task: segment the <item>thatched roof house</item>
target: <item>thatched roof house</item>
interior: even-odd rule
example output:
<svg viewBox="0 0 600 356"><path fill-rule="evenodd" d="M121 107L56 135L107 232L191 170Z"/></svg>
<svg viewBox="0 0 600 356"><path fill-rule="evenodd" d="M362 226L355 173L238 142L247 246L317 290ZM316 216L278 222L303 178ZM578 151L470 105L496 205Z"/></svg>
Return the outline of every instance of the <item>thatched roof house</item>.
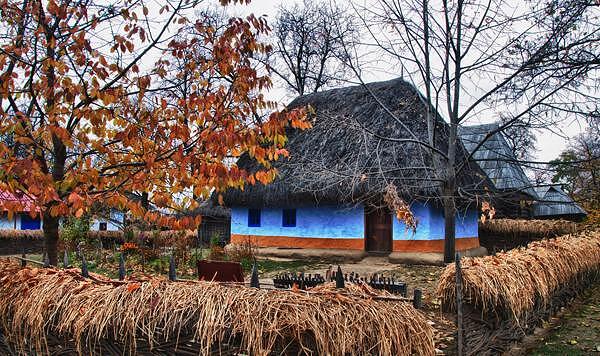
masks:
<svg viewBox="0 0 600 356"><path fill-rule="evenodd" d="M10 192L0 190L0 230L12 229L29 230L34 230L41 229L42 223L39 212L39 209L36 208L32 199L26 195L22 194L14 194ZM18 212L11 217L7 213L9 209ZM29 214L33 211L36 211L36 216L32 218Z"/></svg>
<svg viewBox="0 0 600 356"><path fill-rule="evenodd" d="M288 107L310 106L314 111L312 129L304 131L288 131L290 159L276 162L279 176L271 185L247 185L244 190L229 190L223 195L226 205L232 208L232 241L250 238L262 246L326 248L344 248L372 251L402 251L441 252L443 244L443 213L438 201L441 189L440 172L435 167L436 154L416 141L427 141L428 134L426 118L427 107L421 95L414 86L400 79L330 90L300 97L293 101ZM412 203L412 210L420 221L415 234L407 230L382 203L382 197L391 185L407 201ZM476 206L465 199L458 217L457 233L459 250L478 247ZM482 190L486 176L475 163L459 173L458 182L462 193ZM441 117L436 116L435 150L446 152L448 144L448 126ZM252 171L258 167L258 162L244 155L236 164ZM466 160L467 151L460 145L457 161Z"/></svg>

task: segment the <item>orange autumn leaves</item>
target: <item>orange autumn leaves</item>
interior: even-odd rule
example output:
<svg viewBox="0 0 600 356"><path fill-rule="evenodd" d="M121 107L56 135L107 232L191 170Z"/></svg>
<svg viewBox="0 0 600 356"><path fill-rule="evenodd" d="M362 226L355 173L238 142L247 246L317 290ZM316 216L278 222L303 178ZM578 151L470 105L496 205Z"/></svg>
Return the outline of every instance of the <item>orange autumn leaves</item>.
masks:
<svg viewBox="0 0 600 356"><path fill-rule="evenodd" d="M487 201L483 201L481 207L481 211L482 213L480 217L480 223L484 223L489 220L493 220L495 215L496 215L496 209Z"/></svg>
<svg viewBox="0 0 600 356"><path fill-rule="evenodd" d="M188 18L190 3L150 10L139 3L91 3L85 6L76 1L4 1L1 26L13 35L0 39L0 179L0 190L27 195L43 214L81 216L98 204L124 210L151 223L176 228L190 227L200 222L196 217L175 218L163 212L180 212L195 208L193 196L206 199L215 189L242 188L244 184L269 183L277 175L270 162L287 156L285 128L309 129L304 110L278 111L276 103L267 99L264 92L272 86L268 73L255 59L269 51L270 47L258 39L270 30L264 18L231 19L218 28L210 17ZM265 167L257 172L248 172L234 165L235 159L247 152ZM157 209L149 211L132 195L148 192L149 203ZM25 208L13 204L2 208L17 212ZM154 32L147 30L152 21ZM107 28L119 29L112 33Z"/></svg>

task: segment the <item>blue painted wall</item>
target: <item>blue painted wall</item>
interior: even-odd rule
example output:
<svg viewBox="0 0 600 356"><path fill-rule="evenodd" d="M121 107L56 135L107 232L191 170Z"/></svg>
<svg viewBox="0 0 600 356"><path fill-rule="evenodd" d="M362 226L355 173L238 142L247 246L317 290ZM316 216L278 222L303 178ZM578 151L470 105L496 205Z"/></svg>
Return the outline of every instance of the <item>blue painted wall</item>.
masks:
<svg viewBox="0 0 600 356"><path fill-rule="evenodd" d="M465 212L461 212L457 213L456 220L456 238L471 237L478 237L478 224L479 214L477 210L473 209L470 209Z"/></svg>
<svg viewBox="0 0 600 356"><path fill-rule="evenodd" d="M296 227L282 227L282 208L261 208L261 227L248 227L248 208L240 207L233 207L231 213L231 233L243 235L274 236L305 237L342 238L364 238L364 210L363 205L349 207L334 207L330 206L308 207L296 207Z"/></svg>
<svg viewBox="0 0 600 356"><path fill-rule="evenodd" d="M411 210L418 220L418 225L415 233L411 229L407 230L405 224L399 221L394 216L393 221L393 240L435 240L444 238L444 216L442 208L436 208L426 204L417 202L411 205ZM478 215L476 210L469 209L465 212L458 212L456 216L456 238L478 237Z"/></svg>
<svg viewBox="0 0 600 356"><path fill-rule="evenodd" d="M359 206L344 208L328 206L314 207L297 207L296 227L282 227L282 208L261 208L261 227L248 227L248 208L240 207L232 207L231 220L231 233L243 235L336 238L364 238L364 206ZM419 222L416 232L406 229L404 224L393 217L393 240L436 240L444 238L444 221L443 210L426 204L417 202L411 205L411 209ZM456 238L478 237L478 214L476 210L468 210L457 213L456 222Z"/></svg>

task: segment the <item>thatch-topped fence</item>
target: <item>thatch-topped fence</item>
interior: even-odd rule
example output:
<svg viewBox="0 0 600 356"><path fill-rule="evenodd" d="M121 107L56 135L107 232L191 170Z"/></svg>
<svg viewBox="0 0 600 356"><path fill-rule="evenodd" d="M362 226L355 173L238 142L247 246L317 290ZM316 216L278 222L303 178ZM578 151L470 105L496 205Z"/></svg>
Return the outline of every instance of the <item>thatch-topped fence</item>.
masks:
<svg viewBox="0 0 600 356"><path fill-rule="evenodd" d="M563 235L576 233L578 229L577 223L566 220L536 220L514 219L492 219L479 224L479 234L480 244L485 247L491 253L503 250L505 251L520 247L525 247L528 243L538 240L553 238Z"/></svg>
<svg viewBox="0 0 600 356"><path fill-rule="evenodd" d="M22 267L14 261L0 260L0 325L3 336L0 341L0 353L69 353L115 355L130 354L230 354L241 352L253 355L282 354L326 354L335 355L358 354L430 355L434 354L433 331L425 317L408 303L379 293L366 286L349 285L343 290L323 287L316 291L286 291L251 288L239 285L197 281L169 281L157 278L117 281L93 274L84 279L78 269L65 270Z"/></svg>
<svg viewBox="0 0 600 356"><path fill-rule="evenodd" d="M465 336L466 348L469 354L495 354L521 338L576 295L581 289L598 280L600 275L600 231L595 231L563 236L554 239L531 242L526 248L515 249L492 256L473 258L463 258L461 272L462 295L465 311ZM456 265L449 265L440 276L438 291L443 308L447 311L456 311Z"/></svg>

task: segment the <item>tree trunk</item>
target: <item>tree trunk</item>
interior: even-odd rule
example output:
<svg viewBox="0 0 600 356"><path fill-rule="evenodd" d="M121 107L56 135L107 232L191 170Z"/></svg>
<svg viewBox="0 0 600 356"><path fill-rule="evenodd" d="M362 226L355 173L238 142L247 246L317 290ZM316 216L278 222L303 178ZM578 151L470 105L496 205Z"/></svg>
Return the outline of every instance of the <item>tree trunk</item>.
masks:
<svg viewBox="0 0 600 356"><path fill-rule="evenodd" d="M447 186L444 190L444 197L443 201L444 209L444 222L445 226L444 233L444 262L449 263L454 261L455 253L455 237L456 213L453 189Z"/></svg>
<svg viewBox="0 0 600 356"><path fill-rule="evenodd" d="M58 251L59 229L59 217L53 217L48 213L43 214L43 229L45 241L45 247L48 257L50 265L54 266L58 266Z"/></svg>
<svg viewBox="0 0 600 356"><path fill-rule="evenodd" d="M457 143L457 126L456 121L452 121L451 120L449 134L448 159L445 174L445 180L443 188L444 222L445 222L444 237L444 262L447 263L453 262L455 257L455 238L456 210L455 199L457 190L456 177L456 167L455 167Z"/></svg>

